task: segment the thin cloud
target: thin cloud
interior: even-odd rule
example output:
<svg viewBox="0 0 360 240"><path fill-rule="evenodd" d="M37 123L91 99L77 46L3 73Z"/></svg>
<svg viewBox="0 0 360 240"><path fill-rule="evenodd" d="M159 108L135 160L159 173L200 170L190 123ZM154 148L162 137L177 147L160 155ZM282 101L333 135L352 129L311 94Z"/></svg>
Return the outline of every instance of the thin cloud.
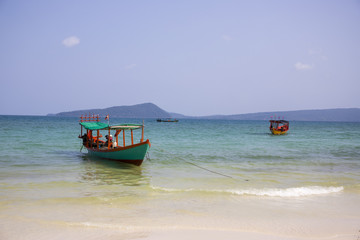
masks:
<svg viewBox="0 0 360 240"><path fill-rule="evenodd" d="M294 65L297 70L309 70L313 68L313 65L306 64L299 62L298 62Z"/></svg>
<svg viewBox="0 0 360 240"><path fill-rule="evenodd" d="M227 35L222 35L221 38L226 41L232 41L233 39L231 36Z"/></svg>
<svg viewBox="0 0 360 240"><path fill-rule="evenodd" d="M324 55L322 50L320 49L310 49L308 52L310 56L314 56L319 58L320 59L324 61L328 60L328 57L325 55Z"/></svg>
<svg viewBox="0 0 360 240"><path fill-rule="evenodd" d="M65 38L62 42L63 45L67 47L72 47L78 45L80 43L80 39L79 38L75 36L70 36L72 37Z"/></svg>
<svg viewBox="0 0 360 240"><path fill-rule="evenodd" d="M136 67L136 64L129 64L131 65L127 65L123 68L128 69L132 69Z"/></svg>
<svg viewBox="0 0 360 240"><path fill-rule="evenodd" d="M309 55L321 55L322 54L322 50L320 49L311 49L308 51Z"/></svg>

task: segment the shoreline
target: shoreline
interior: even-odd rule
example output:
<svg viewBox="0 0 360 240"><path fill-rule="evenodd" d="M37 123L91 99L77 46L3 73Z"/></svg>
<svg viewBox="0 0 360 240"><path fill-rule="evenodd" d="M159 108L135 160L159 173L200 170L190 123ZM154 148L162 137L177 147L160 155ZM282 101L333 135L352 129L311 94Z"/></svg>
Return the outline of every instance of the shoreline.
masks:
<svg viewBox="0 0 360 240"><path fill-rule="evenodd" d="M207 240L213 240L222 239L233 240L238 239L257 240L261 240L265 239L270 240L305 240L326 239L339 240L358 239L360 236L360 231L356 230L351 233L346 231L342 232L327 234L302 235L298 234L281 234L273 232L264 232L247 230L199 228L193 227L194 228L176 226L164 228L158 227L140 227L134 228L129 226L125 227L105 226L101 227L97 226L82 226L71 224L70 225L58 222L51 224L39 221L37 222L29 222L25 226L21 224L22 230L14 234L1 228L0 238L4 240L16 240L25 239L29 240L54 239L73 239L80 240L103 239L114 239L159 240L167 239L180 240L188 239ZM19 226L18 222L7 221L2 227L8 229L12 226Z"/></svg>
<svg viewBox="0 0 360 240"><path fill-rule="evenodd" d="M86 203L43 200L11 202L2 202L0 220L0 239L9 240L72 239L80 240L99 239L129 239L157 240L168 239L181 240L185 239L212 240L223 238L227 239L274 240L302 240L325 239L340 240L357 239L360 235L360 209L356 206L360 200L359 194L343 193L341 194L331 194L319 197L282 199L267 197L238 197L224 198L220 196L213 198L192 198L187 195L179 196L162 195L158 199L125 205L113 202Z"/></svg>

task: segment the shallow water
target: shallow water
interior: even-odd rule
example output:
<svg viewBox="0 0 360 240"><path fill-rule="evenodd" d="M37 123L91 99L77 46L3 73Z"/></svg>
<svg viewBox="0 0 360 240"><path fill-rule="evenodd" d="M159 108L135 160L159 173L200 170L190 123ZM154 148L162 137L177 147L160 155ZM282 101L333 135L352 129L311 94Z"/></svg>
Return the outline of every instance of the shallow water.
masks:
<svg viewBox="0 0 360 240"><path fill-rule="evenodd" d="M145 120L145 137L151 141L150 156L140 167L89 157L84 149L80 153L81 145L79 138L80 128L77 118L17 116L0 116L0 136L3 141L0 151L0 210L2 227L0 231L4 239L21 239L26 231L28 239L47 238L55 233L61 237L84 238L125 234L123 238L140 238L157 229L222 229L242 231L254 231L278 235L306 237L312 236L327 237L338 234L346 236L357 231L360 220L360 209L358 205L360 198L360 123L308 122L291 122L289 134L284 136L274 136L270 134L267 121L181 120L177 123L159 123L154 120ZM111 123L142 123L140 119L111 119ZM333 219L342 223L334 224L328 220ZM19 231L19 225L23 226L24 231ZM134 137L140 139L140 133Z"/></svg>

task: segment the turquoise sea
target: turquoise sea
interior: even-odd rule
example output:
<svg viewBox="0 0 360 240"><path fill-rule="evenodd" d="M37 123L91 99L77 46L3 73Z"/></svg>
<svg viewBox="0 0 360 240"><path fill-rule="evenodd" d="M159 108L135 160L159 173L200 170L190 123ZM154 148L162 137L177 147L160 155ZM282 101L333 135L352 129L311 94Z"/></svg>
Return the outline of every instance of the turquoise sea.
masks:
<svg viewBox="0 0 360 240"><path fill-rule="evenodd" d="M150 239L156 232L187 230L197 231L216 230L227 232L244 232L262 234L280 239L358 239L360 226L360 123L328 122L290 122L289 134L282 136L274 136L270 134L268 121L241 121L181 119L178 123L159 123L152 119L145 119L145 138L151 141L149 156L140 167L89 157L81 147L79 118L67 118L31 116L0 116L0 137L2 141L0 149L0 239L91 239ZM142 123L142 119L110 119L110 124L123 123Z"/></svg>

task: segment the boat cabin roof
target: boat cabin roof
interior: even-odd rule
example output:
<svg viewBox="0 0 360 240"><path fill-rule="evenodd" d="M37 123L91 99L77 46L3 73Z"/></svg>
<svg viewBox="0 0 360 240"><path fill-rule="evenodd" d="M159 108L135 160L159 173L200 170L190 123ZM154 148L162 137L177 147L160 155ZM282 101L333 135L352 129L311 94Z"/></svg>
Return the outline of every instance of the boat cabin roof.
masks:
<svg viewBox="0 0 360 240"><path fill-rule="evenodd" d="M80 126L81 124L85 129L90 130L97 130L106 129L110 126L108 124L100 122L80 122Z"/></svg>
<svg viewBox="0 0 360 240"><path fill-rule="evenodd" d="M92 130L109 130L107 129L114 130L126 130L137 129L142 128L142 125L138 124L119 124L111 126L105 123L99 122L80 122L80 126L81 124L85 129Z"/></svg>
<svg viewBox="0 0 360 240"><path fill-rule="evenodd" d="M110 129L113 130L129 130L142 128L142 125L138 124L122 124L120 125L116 125L110 126Z"/></svg>
<svg viewBox="0 0 360 240"><path fill-rule="evenodd" d="M268 122L276 123L289 124L289 121L283 120L271 120Z"/></svg>

